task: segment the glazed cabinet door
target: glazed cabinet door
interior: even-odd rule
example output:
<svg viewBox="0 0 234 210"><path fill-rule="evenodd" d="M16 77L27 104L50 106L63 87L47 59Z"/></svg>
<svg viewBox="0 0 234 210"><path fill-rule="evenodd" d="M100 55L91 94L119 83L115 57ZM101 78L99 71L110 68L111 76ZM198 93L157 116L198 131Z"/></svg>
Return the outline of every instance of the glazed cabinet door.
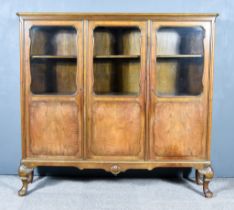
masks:
<svg viewBox="0 0 234 210"><path fill-rule="evenodd" d="M164 21L162 22L152 22L151 50L151 59L149 94L150 101L149 108L149 132L150 140L149 145L150 159L154 160L169 159L183 159L187 160L200 159L206 159L208 154L207 133L208 102L209 86L209 63L211 26L209 22L191 22L187 21L169 22Z"/></svg>
<svg viewBox="0 0 234 210"><path fill-rule="evenodd" d="M87 131L86 158L98 160L135 160L144 159L145 117L145 74L146 52L146 22L142 21L90 21L88 25L88 44L87 48L88 52L87 77L86 85L87 89L87 96L86 100L87 108Z"/></svg>
<svg viewBox="0 0 234 210"><path fill-rule="evenodd" d="M83 131L83 43L83 26L82 21L29 21L25 23L24 37L25 47L24 51L25 55L24 68L23 74L22 91L23 102L25 107L24 114L25 136L23 144L23 158L62 159L78 159L82 158L83 145L82 141Z"/></svg>

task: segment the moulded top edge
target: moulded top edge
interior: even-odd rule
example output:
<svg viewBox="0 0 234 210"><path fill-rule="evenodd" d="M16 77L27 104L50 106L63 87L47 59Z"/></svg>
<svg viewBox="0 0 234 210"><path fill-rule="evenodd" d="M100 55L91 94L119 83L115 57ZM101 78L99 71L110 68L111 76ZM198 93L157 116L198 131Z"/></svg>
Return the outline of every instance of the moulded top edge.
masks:
<svg viewBox="0 0 234 210"><path fill-rule="evenodd" d="M19 12L15 14L20 17L28 17L28 18L32 17L37 17L56 16L61 16L61 17L65 16L73 18L78 17L84 17L101 16L99 17L106 16L108 17L119 16L145 17L149 18L150 17L205 17L207 18L216 17L220 14L216 13L73 13L55 12Z"/></svg>

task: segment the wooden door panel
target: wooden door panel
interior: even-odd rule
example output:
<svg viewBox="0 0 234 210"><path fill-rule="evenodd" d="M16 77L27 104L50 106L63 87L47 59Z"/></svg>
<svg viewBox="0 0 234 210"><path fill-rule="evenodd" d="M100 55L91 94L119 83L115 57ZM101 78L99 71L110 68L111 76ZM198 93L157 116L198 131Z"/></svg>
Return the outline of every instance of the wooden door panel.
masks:
<svg viewBox="0 0 234 210"><path fill-rule="evenodd" d="M145 88L146 44L146 38L147 26L145 21L96 21L89 21L88 30L88 66L86 85L87 109L88 122L87 120L87 141L85 147L85 158L96 160L144 160L145 147Z"/></svg>
<svg viewBox="0 0 234 210"><path fill-rule="evenodd" d="M92 138L89 145L90 149L92 155L99 156L108 156L112 157L121 156L142 156L144 125L142 125L141 109L138 103L132 102L128 103L124 102L96 102L93 107L92 133Z"/></svg>
<svg viewBox="0 0 234 210"><path fill-rule="evenodd" d="M163 160L178 159L182 160L203 159L207 158L207 123L208 109L207 109L209 89L209 75L210 31L210 24L206 23L185 21L157 21L153 21L152 25L151 48L151 62L149 80L149 148L151 160Z"/></svg>
<svg viewBox="0 0 234 210"><path fill-rule="evenodd" d="M30 107L30 149L29 153L33 156L80 156L81 152L81 143L80 132L78 122L78 109L75 103L71 102L39 102L35 103L32 103Z"/></svg>
<svg viewBox="0 0 234 210"><path fill-rule="evenodd" d="M152 157L168 157L172 158L202 156L203 150L204 128L204 111L202 105L199 103L192 103L158 103L155 108L155 113L153 125L153 144L151 150Z"/></svg>
<svg viewBox="0 0 234 210"><path fill-rule="evenodd" d="M24 86L25 96L25 108L26 134L24 150L24 158L40 158L53 160L62 159L82 159L83 153L83 85L83 21L75 21L33 20L25 22L25 68L24 72L25 76L25 82Z"/></svg>

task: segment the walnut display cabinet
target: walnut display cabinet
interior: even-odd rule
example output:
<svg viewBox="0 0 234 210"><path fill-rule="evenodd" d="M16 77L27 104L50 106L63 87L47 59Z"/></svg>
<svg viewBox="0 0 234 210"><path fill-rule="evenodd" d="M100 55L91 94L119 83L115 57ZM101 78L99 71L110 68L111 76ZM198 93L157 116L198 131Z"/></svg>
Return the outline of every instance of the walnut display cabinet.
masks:
<svg viewBox="0 0 234 210"><path fill-rule="evenodd" d="M145 169L150 170L161 167L190 167L196 169L196 183L202 185L205 197L213 197L208 185L213 176L210 158L210 148L212 104L215 22L216 14L106 14L20 13L20 53L21 85L22 141L22 159L18 174L24 184L18 194L22 196L26 194L28 185L33 179L33 169L39 166L65 166L76 167L80 169L103 169L115 174L131 169Z"/></svg>

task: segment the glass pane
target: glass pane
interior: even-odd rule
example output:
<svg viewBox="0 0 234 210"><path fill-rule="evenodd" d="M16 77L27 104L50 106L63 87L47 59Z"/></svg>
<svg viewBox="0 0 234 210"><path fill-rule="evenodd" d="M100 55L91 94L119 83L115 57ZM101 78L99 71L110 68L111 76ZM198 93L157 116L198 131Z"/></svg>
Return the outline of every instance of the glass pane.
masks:
<svg viewBox="0 0 234 210"><path fill-rule="evenodd" d="M204 31L202 27L162 27L158 30L157 35L157 54L160 55L168 55L187 54L193 54L203 55L203 47Z"/></svg>
<svg viewBox="0 0 234 210"><path fill-rule="evenodd" d="M172 96L195 95L200 95L203 90L203 86L202 82L204 61L204 45L203 47L204 32L203 28L199 27L161 27L157 32L157 64L156 68L157 88L157 95L162 96Z"/></svg>
<svg viewBox="0 0 234 210"><path fill-rule="evenodd" d="M94 55L140 55L140 31L138 28L134 27L96 27L94 31Z"/></svg>
<svg viewBox="0 0 234 210"><path fill-rule="evenodd" d="M139 92L140 63L140 30L135 27L97 27L94 31L94 62L93 66L94 82L94 86L93 86L95 94L116 95L137 95Z"/></svg>
<svg viewBox="0 0 234 210"><path fill-rule="evenodd" d="M46 26L39 26L37 27L32 27L30 31L31 44L30 55L31 79L32 77L31 86L31 91L35 94L72 94L76 92L77 49L76 42L77 38L77 34L76 29L72 27Z"/></svg>
<svg viewBox="0 0 234 210"><path fill-rule="evenodd" d="M203 63L202 59L167 59L169 60L158 59L157 64L157 95L163 95L199 95L202 91L202 81L203 67Z"/></svg>
<svg viewBox="0 0 234 210"><path fill-rule="evenodd" d="M114 60L110 61L108 60L100 61L102 60L97 60L94 64L94 92L97 94L123 95L128 95L137 94L139 91L139 64L139 60L134 61Z"/></svg>

